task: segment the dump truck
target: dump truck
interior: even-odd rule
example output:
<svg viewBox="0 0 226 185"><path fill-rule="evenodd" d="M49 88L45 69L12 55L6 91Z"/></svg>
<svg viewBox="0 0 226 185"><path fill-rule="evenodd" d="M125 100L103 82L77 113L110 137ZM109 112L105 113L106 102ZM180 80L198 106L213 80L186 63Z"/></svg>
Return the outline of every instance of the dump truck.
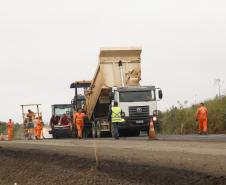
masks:
<svg viewBox="0 0 226 185"><path fill-rule="evenodd" d="M93 137L101 137L106 134L112 133L112 128L111 123L108 119L108 113L111 106L114 101L117 101L119 105L122 109L125 122L119 124L119 132L132 136L138 136L141 131L148 131L150 121L152 118L154 122L158 122L158 118L157 101L161 99L163 95L161 89L154 86L140 86L141 74L141 53L142 49L138 47L133 47L129 48L100 48L99 63L91 84L89 88L85 92L84 109L92 126L92 133Z"/></svg>

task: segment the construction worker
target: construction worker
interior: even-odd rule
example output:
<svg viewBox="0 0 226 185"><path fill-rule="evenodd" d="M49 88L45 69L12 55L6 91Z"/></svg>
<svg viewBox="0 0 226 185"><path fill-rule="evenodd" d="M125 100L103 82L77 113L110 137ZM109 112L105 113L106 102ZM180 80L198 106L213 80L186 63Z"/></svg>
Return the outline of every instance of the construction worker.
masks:
<svg viewBox="0 0 226 185"><path fill-rule="evenodd" d="M198 129L199 134L207 134L208 130L207 123L208 125L208 111L206 107L205 108L204 103L200 103L200 105L197 110L196 115L196 121L200 122L199 123L199 131Z"/></svg>
<svg viewBox="0 0 226 185"><path fill-rule="evenodd" d="M82 139L83 136L82 136L84 125L84 119L86 116L84 112L83 114L83 111L80 107L77 112L75 112L73 116L74 118L74 122L76 125L78 138L81 139Z"/></svg>
<svg viewBox="0 0 226 185"><path fill-rule="evenodd" d="M112 121L111 122L113 127L113 134L115 139L119 139L119 135L118 126L119 123L123 122L123 120L121 116L122 114L122 110L119 106L118 108L118 101L117 103L115 100L114 105L112 108L111 107L108 115L108 119Z"/></svg>
<svg viewBox="0 0 226 185"><path fill-rule="evenodd" d="M38 141L41 137L42 129L43 129L42 118L39 116L36 120L35 135L35 137Z"/></svg>
<svg viewBox="0 0 226 185"><path fill-rule="evenodd" d="M39 120L38 119L40 118L36 117L33 122L34 124L34 132L36 140L37 138L37 133L38 135L37 130L37 124Z"/></svg>
<svg viewBox="0 0 226 185"><path fill-rule="evenodd" d="M29 122L33 122L34 118L35 120L35 116L34 112L32 112L29 108L27 115L28 120Z"/></svg>
<svg viewBox="0 0 226 185"><path fill-rule="evenodd" d="M4 139L3 132L2 123L0 121L0 141L3 141Z"/></svg>
<svg viewBox="0 0 226 185"><path fill-rule="evenodd" d="M35 116L34 112L33 112L29 109L27 114L28 124L27 122L28 135L28 139L32 139L32 135L34 134L34 122Z"/></svg>
<svg viewBox="0 0 226 185"><path fill-rule="evenodd" d="M14 124L12 120L13 119L9 119L9 123L8 121L7 125L8 139L8 141L11 141L13 136L13 132Z"/></svg>
<svg viewBox="0 0 226 185"><path fill-rule="evenodd" d="M65 112L60 120L60 123L63 125L68 125L69 123L70 122L68 117L66 113Z"/></svg>

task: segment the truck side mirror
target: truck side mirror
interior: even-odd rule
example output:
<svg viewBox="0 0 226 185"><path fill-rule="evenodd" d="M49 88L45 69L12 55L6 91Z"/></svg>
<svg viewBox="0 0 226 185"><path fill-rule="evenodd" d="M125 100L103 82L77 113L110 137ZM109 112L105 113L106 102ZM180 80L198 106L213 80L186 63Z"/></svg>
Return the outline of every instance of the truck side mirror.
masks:
<svg viewBox="0 0 226 185"><path fill-rule="evenodd" d="M163 97L163 93L161 89L157 91L159 92L158 93L159 99L162 99Z"/></svg>

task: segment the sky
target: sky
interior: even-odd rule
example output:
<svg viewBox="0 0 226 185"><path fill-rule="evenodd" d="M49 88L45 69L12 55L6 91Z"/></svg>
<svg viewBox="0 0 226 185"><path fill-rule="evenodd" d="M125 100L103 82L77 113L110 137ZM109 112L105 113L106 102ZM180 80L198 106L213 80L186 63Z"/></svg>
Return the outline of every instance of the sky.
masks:
<svg viewBox="0 0 226 185"><path fill-rule="evenodd" d="M19 0L0 1L0 121L6 121L10 118L17 122L22 122L20 104L37 103L42 104L41 109L45 121L48 121L51 115L51 105L59 103L70 103L75 91L69 88L71 82L78 80L91 80L94 74L98 63L98 55L101 47L119 47L142 46L142 85L154 85L163 89L164 97L159 103L159 110L165 110L180 102L188 101L188 105L212 98L219 92L214 84L214 79L218 78L222 80L222 92L226 92L226 87L223 83L226 79L226 1L222 0L148 0L84 0L80 1L70 0Z"/></svg>

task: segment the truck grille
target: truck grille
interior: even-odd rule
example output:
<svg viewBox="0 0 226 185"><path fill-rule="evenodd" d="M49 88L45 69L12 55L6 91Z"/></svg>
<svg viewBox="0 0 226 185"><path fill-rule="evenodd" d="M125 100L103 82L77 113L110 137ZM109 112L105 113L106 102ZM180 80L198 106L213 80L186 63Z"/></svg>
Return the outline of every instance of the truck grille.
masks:
<svg viewBox="0 0 226 185"><path fill-rule="evenodd" d="M130 106L129 109L129 116L131 120L147 120L149 117L149 106Z"/></svg>

